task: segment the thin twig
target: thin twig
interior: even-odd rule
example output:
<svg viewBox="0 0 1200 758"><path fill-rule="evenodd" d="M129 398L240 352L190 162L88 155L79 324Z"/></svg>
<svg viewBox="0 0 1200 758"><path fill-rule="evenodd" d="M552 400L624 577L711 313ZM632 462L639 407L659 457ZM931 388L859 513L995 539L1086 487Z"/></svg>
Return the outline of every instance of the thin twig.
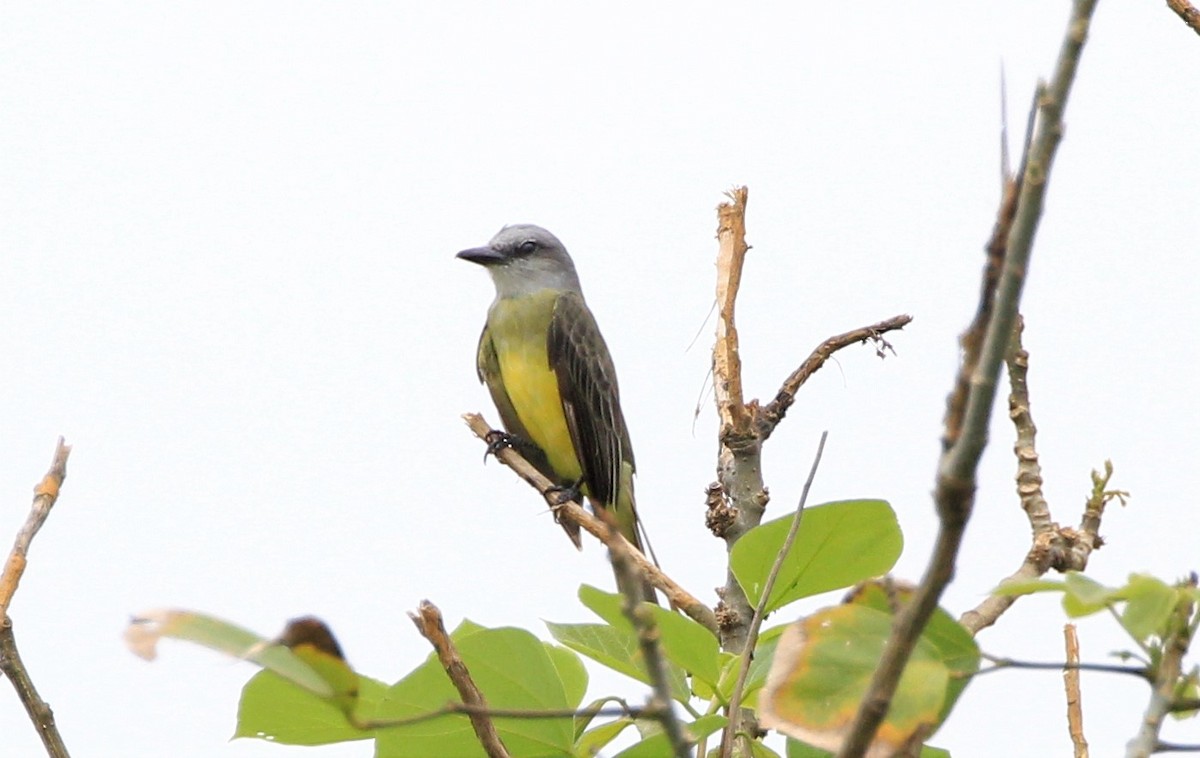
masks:
<svg viewBox="0 0 1200 758"><path fill-rule="evenodd" d="M1200 12L1186 0L1167 0L1167 4L1195 33L1200 34Z"/></svg>
<svg viewBox="0 0 1200 758"><path fill-rule="evenodd" d="M57 727L52 708L39 696L19 654L13 631L11 619L6 615L0 617L0 672L11 681L18 696L39 735L50 758L69 758L69 754Z"/></svg>
<svg viewBox="0 0 1200 758"><path fill-rule="evenodd" d="M0 615L6 614L26 566L28 553L32 540L47 519L56 501L66 474L66 465L71 449L60 436L50 469L34 489L34 499L25 523L18 533L0 578Z"/></svg>
<svg viewBox="0 0 1200 758"><path fill-rule="evenodd" d="M764 407L754 420L761 440L766 440L782 420L795 399L796 394L804 383L825 364L832 354L846 347L870 341L875 344L876 354L882 358L888 350L893 352L892 346L881 335L891 331L902 329L912 321L912 315L902 314L869 326L859 328L827 339L814 349L808 358L790 375L786 378L773 400Z"/></svg>
<svg viewBox="0 0 1200 758"><path fill-rule="evenodd" d="M610 551L626 549L641 575L666 595L671 604L715 634L718 628L716 618L711 609L684 589L619 534L608 528L606 524L572 500L560 504L556 495L560 490L517 451L507 446L496 451L496 458L541 493L559 517L571 521L606 544ZM462 415L464 420L475 435L486 442L492 429L480 414L470 413Z"/></svg>
<svg viewBox="0 0 1200 758"><path fill-rule="evenodd" d="M1024 661L1007 658L996 658L984 655L993 665L987 668L982 668L971 676L976 677L1009 669L1056 671L1074 670L1129 675L1148 682L1153 679L1150 673L1145 667L1126 666L1115 664L1104 664Z"/></svg>
<svg viewBox="0 0 1200 758"><path fill-rule="evenodd" d="M747 646L741 655L741 663L737 679L728 705L729 720L723 736L721 758L731 758L734 738L740 730L741 720L740 706L759 634L773 587L797 536L809 492L819 466L828 434L827 430L822 432L810 471L805 483L788 533L766 578L750 627Z"/></svg>
<svg viewBox="0 0 1200 758"><path fill-rule="evenodd" d="M1062 117L1086 37L1095 0L1076 0L1051 83L1039 101L1039 115L1027 153L1017 209L1007 240L1002 273L996 287L994 304L962 411L960 430L948 428L945 437L950 443L939 464L935 497L940 527L926 572L911 601L899 613L870 685L838 754L839 758L863 756L888 711L901 675L917 640L952 577L963 535L974 501L976 470L986 443L999 370L1015 324L1032 245L1038 227L1051 166L1062 135Z"/></svg>
<svg viewBox="0 0 1200 758"><path fill-rule="evenodd" d="M1022 343L1024 324L1023 318L1018 314L1005 360L1010 385L1009 414L1016 432L1013 450L1017 460L1017 491L1021 505L1028 518L1034 538L1053 529L1053 520L1042 489L1043 479L1036 446L1037 429L1032 416L1028 385L1029 355Z"/></svg>
<svg viewBox="0 0 1200 758"><path fill-rule="evenodd" d="M1083 731L1082 702L1079 669L1075 667L1079 662L1079 643L1075 625L1067 623L1064 627L1067 666L1063 671L1063 675L1067 706L1068 726L1074 750L1074 758L1089 758L1088 744Z"/></svg>
<svg viewBox="0 0 1200 758"><path fill-rule="evenodd" d="M48 703L40 697L19 654L11 621L8 611L27 564L27 555L33 539L47 519L57 499L66 475L66 465L71 449L60 436L57 443L50 469L34 489L34 498L25 523L17 535L0 577L0 670L12 683L50 758L67 758L69 754L57 726L53 712Z"/></svg>
<svg viewBox="0 0 1200 758"><path fill-rule="evenodd" d="M1077 539L1067 546L1071 554L1068 560L1068 566L1080 571L1086 566L1090 553L1103 545L1103 540L1098 534L1106 506L1115 499L1123 506L1131 495L1127 490L1109 489L1114 470L1111 460L1105 460L1103 475L1094 469L1091 473L1092 490L1086 502L1077 532Z"/></svg>
<svg viewBox="0 0 1200 758"><path fill-rule="evenodd" d="M466 666L446 631L440 611L435 605L426 600L420 603L417 613L409 613L410 617L420 632L433 646L440 662L465 704L484 709L488 708L486 699L472 679ZM489 758L511 758L489 715L478 713L469 713L469 720L476 735Z"/></svg>
<svg viewBox="0 0 1200 758"><path fill-rule="evenodd" d="M659 719L659 712L655 707L605 706L594 706L584 709L554 709L536 710L486 707L451 701L438 709L410 716L391 719L376 719L357 722L356 727L365 730L373 730L406 726L425 722L449 715L477 715L495 719L499 718L529 720L568 719L592 719L598 717L608 717L638 719Z"/></svg>
<svg viewBox="0 0 1200 758"><path fill-rule="evenodd" d="M966 611L960 616L959 621L973 636L991 625L1016 602L1017 596L1005 594L990 594L973 609ZM1035 538L1035 548L1028 553L1021 566L1012 574L1004 579L1000 584L1018 583L1035 579L1043 575L1047 570L1038 556L1046 552L1038 550Z"/></svg>
<svg viewBox="0 0 1200 758"><path fill-rule="evenodd" d="M1154 753L1173 752L1200 752L1200 744L1185 744L1160 741L1155 745Z"/></svg>
<svg viewBox="0 0 1200 758"><path fill-rule="evenodd" d="M1182 659L1190 647L1192 630L1190 622L1195 608L1194 591L1197 585L1197 578L1194 574L1183 586L1187 591L1179 593L1179 599L1168 623L1168 628L1162 639L1162 655L1154 673L1150 698L1139 731L1126 745L1126 758L1148 758L1151 754L1160 750L1159 734L1164 718L1171 713L1182 670Z"/></svg>
<svg viewBox="0 0 1200 758"><path fill-rule="evenodd" d="M667 673L667 664L660 645L660 633L649 604L643 604L636 590L640 585L640 580L629 551L618 542L619 548L612 551L611 558L614 568L622 578L620 585L628 591L622 593L623 599L622 610L635 629L644 665L652 686L653 696L647 706L657 714L656 718L668 740L674 758L689 758L691 747L687 736L671 705L672 699ZM608 525L611 532L619 535L615 522L609 520Z"/></svg>

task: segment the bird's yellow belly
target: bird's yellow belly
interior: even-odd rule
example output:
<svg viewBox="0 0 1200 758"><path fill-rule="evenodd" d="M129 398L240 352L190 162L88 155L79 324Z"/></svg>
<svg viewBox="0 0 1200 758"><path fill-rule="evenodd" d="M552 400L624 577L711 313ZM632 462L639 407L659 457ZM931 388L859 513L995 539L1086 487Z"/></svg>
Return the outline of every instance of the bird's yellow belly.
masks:
<svg viewBox="0 0 1200 758"><path fill-rule="evenodd" d="M521 422L530 438L545 454L556 475L564 482L576 482L582 477L582 472L567 425L555 373L550 369L546 344L546 327L526 329L507 321L518 314L494 313L491 323L492 337L504 387Z"/></svg>

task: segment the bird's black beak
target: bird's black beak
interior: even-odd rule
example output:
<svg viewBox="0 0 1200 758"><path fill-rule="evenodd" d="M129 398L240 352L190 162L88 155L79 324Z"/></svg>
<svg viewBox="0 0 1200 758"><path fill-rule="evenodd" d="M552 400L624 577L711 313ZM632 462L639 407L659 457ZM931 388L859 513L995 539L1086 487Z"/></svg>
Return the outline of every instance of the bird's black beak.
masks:
<svg viewBox="0 0 1200 758"><path fill-rule="evenodd" d="M503 254L489 247L485 246L464 250L456 254L456 257L485 266L502 262L505 258Z"/></svg>

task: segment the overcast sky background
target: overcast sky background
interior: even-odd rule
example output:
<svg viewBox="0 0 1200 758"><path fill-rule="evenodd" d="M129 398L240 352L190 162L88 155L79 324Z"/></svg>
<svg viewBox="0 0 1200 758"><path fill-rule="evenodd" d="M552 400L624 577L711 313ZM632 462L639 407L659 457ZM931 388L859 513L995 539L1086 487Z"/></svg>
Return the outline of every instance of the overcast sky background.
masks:
<svg viewBox="0 0 1200 758"><path fill-rule="evenodd" d="M941 420L999 196L999 70L1005 63L1013 131L1020 132L1036 78L1051 72L1070 8L1042 1L998 3L606 4L586 9L561 3L16 3L0 10L0 543L16 533L60 433L74 448L61 501L37 540L11 612L24 660L77 756L370 756L370 743L304 750L245 740L230 743L239 689L255 669L197 648L167 642L153 665L134 658L119 639L129 613L166 606L205 610L271 635L290 617L314 612L329 621L357 669L393 682L429 653L405 615L426 597L457 621L544 630L540 620L590 621L574 596L579 583L611 584L602 549L575 552L529 488L483 454L458 414L476 410L499 422L474 374L474 348L493 287L484 272L453 257L511 222L541 223L567 244L616 362L638 463L640 508L665 569L697 595L711 600L724 575L724 547L703 528L703 489L714 477L716 415L705 387L711 348L715 207L727 187L749 184L749 255L738 311L747 394L766 398L824 337L904 312L916 317L882 362L868 346L845 350L807 385L764 455L775 517L793 507L822 429L831 436L810 502L880 496L895 506L907 539L897 576L919 578L935 531L931 499ZM1025 295L1032 400L1050 505L1057 520L1077 523L1092 470L1111 457L1131 505L1109 511L1089 574L1111 584L1144 570L1169 580L1197 567L1195 287L1200 271L1200 41L1161 2L1101 2L1074 92ZM974 682L935 742L962 756L1063 755L1070 750L1059 674L1004 672ZM960 569L943 603L955 614L972 607L1023 559L1029 530L1013 490L1012 433L1001 398ZM1118 756L1137 727L1148 691L1134 679L1084 674L1084 726L1095 756ZM1054 598L1024 599L979 641L992 654L1060 661L1062 614ZM41 747L8 685L0 686L0 732L5 756L40 755ZM1104 620L1080 626L1085 660L1131 646ZM1167 725L1166 738L1200 743L1195 722ZM600 686L641 698L641 688L595 674Z"/></svg>

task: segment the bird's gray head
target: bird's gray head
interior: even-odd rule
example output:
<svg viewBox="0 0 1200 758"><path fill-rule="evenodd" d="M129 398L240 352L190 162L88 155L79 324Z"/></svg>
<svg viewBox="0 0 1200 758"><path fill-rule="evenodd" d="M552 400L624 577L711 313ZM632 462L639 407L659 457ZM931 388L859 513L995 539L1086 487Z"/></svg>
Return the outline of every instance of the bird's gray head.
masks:
<svg viewBox="0 0 1200 758"><path fill-rule="evenodd" d="M511 298L546 289L580 292L580 284L572 261L563 244L549 231L533 224L517 224L503 227L486 246L458 252L457 257L485 266L491 275L499 298Z"/></svg>

